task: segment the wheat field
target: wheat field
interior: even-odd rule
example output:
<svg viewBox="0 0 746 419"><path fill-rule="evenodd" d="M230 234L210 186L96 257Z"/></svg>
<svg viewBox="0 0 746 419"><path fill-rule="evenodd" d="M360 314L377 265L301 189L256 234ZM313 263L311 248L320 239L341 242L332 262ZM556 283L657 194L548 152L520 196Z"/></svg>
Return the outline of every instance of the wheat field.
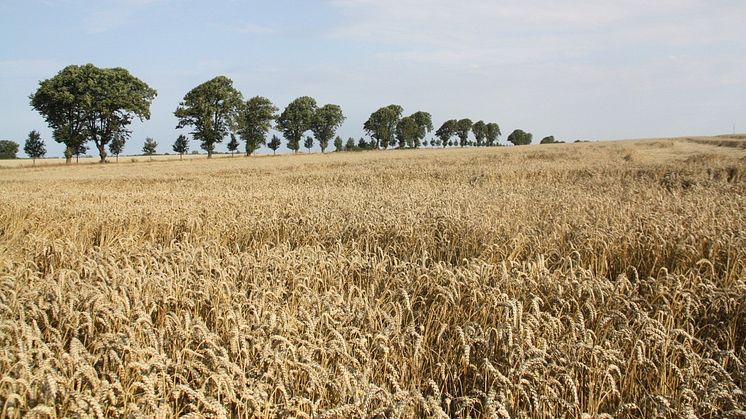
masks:
<svg viewBox="0 0 746 419"><path fill-rule="evenodd" d="M684 139L669 139L481 149L392 151L92 165L2 169L0 177L0 417L461 417L622 417L746 418L746 149Z"/></svg>

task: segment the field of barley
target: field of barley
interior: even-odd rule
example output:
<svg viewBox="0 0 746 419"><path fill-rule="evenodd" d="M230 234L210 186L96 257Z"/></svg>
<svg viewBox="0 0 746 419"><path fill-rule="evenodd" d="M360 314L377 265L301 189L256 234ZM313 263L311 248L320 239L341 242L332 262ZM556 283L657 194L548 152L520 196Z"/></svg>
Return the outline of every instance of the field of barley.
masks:
<svg viewBox="0 0 746 419"><path fill-rule="evenodd" d="M716 140L667 139L460 150L412 150L215 159L0 169L0 417L294 417L321 418L472 417L626 417L703 418L746 416L746 148L720 145Z"/></svg>

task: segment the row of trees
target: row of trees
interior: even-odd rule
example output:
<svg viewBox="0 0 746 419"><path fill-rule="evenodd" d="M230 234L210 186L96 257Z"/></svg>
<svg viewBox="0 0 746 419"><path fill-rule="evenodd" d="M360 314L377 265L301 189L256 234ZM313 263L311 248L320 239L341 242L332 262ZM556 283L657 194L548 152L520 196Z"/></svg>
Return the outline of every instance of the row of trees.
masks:
<svg viewBox="0 0 746 419"><path fill-rule="evenodd" d="M288 149L298 152L302 143L309 151L317 142L323 154L346 118L340 106L335 104L318 105L314 98L305 95L292 101L282 112L267 98L258 95L246 100L228 77L218 76L197 86L187 93L174 112L178 120L177 129L188 128L190 135L211 158L217 144L229 137L228 150L235 153L243 140L245 155L250 155L264 144L276 152L282 142L275 135L267 142L268 132L274 128L285 137ZM150 119L150 105L158 92L122 68L99 68L91 64L67 66L52 78L41 82L37 91L30 96L31 106L41 114L53 131L53 138L66 146L65 153L68 164L73 155L79 156L87 151L87 142L93 141L103 163L109 153L118 157L131 133L129 126L134 119ZM398 147L416 148L429 143L424 137L433 130L432 116L423 110L404 117L402 106L393 104L374 111L362 127L371 138L371 142L349 140L343 145L340 137L335 142L335 150ZM501 133L498 124L467 119L449 120L443 123L429 142L431 146L495 146ZM507 139L517 145L530 143L532 135L516 129ZM189 149L189 139L181 134L173 145L173 150L183 156ZM145 154L154 152L155 145L146 143ZM32 146L30 156L40 156ZM471 132L475 141L468 140Z"/></svg>

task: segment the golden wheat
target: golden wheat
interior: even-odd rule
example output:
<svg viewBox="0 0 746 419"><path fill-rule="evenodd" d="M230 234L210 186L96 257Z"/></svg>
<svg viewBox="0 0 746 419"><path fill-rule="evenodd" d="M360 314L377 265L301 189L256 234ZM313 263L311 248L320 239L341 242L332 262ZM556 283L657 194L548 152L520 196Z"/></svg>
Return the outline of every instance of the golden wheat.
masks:
<svg viewBox="0 0 746 419"><path fill-rule="evenodd" d="M486 149L398 151L338 154L9 169L0 171L0 417L127 416L186 417L746 417L746 162L744 149L682 139Z"/></svg>

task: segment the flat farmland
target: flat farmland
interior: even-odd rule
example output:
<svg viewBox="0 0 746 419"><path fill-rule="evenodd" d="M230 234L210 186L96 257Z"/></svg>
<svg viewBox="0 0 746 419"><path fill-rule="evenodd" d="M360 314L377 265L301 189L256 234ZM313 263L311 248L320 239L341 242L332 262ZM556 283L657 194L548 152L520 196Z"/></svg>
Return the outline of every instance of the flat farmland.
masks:
<svg viewBox="0 0 746 419"><path fill-rule="evenodd" d="M11 417L397 417L744 417L746 404L746 151L737 140L683 138L490 148L406 150L157 161L3 168L0 176L0 417Z"/></svg>

